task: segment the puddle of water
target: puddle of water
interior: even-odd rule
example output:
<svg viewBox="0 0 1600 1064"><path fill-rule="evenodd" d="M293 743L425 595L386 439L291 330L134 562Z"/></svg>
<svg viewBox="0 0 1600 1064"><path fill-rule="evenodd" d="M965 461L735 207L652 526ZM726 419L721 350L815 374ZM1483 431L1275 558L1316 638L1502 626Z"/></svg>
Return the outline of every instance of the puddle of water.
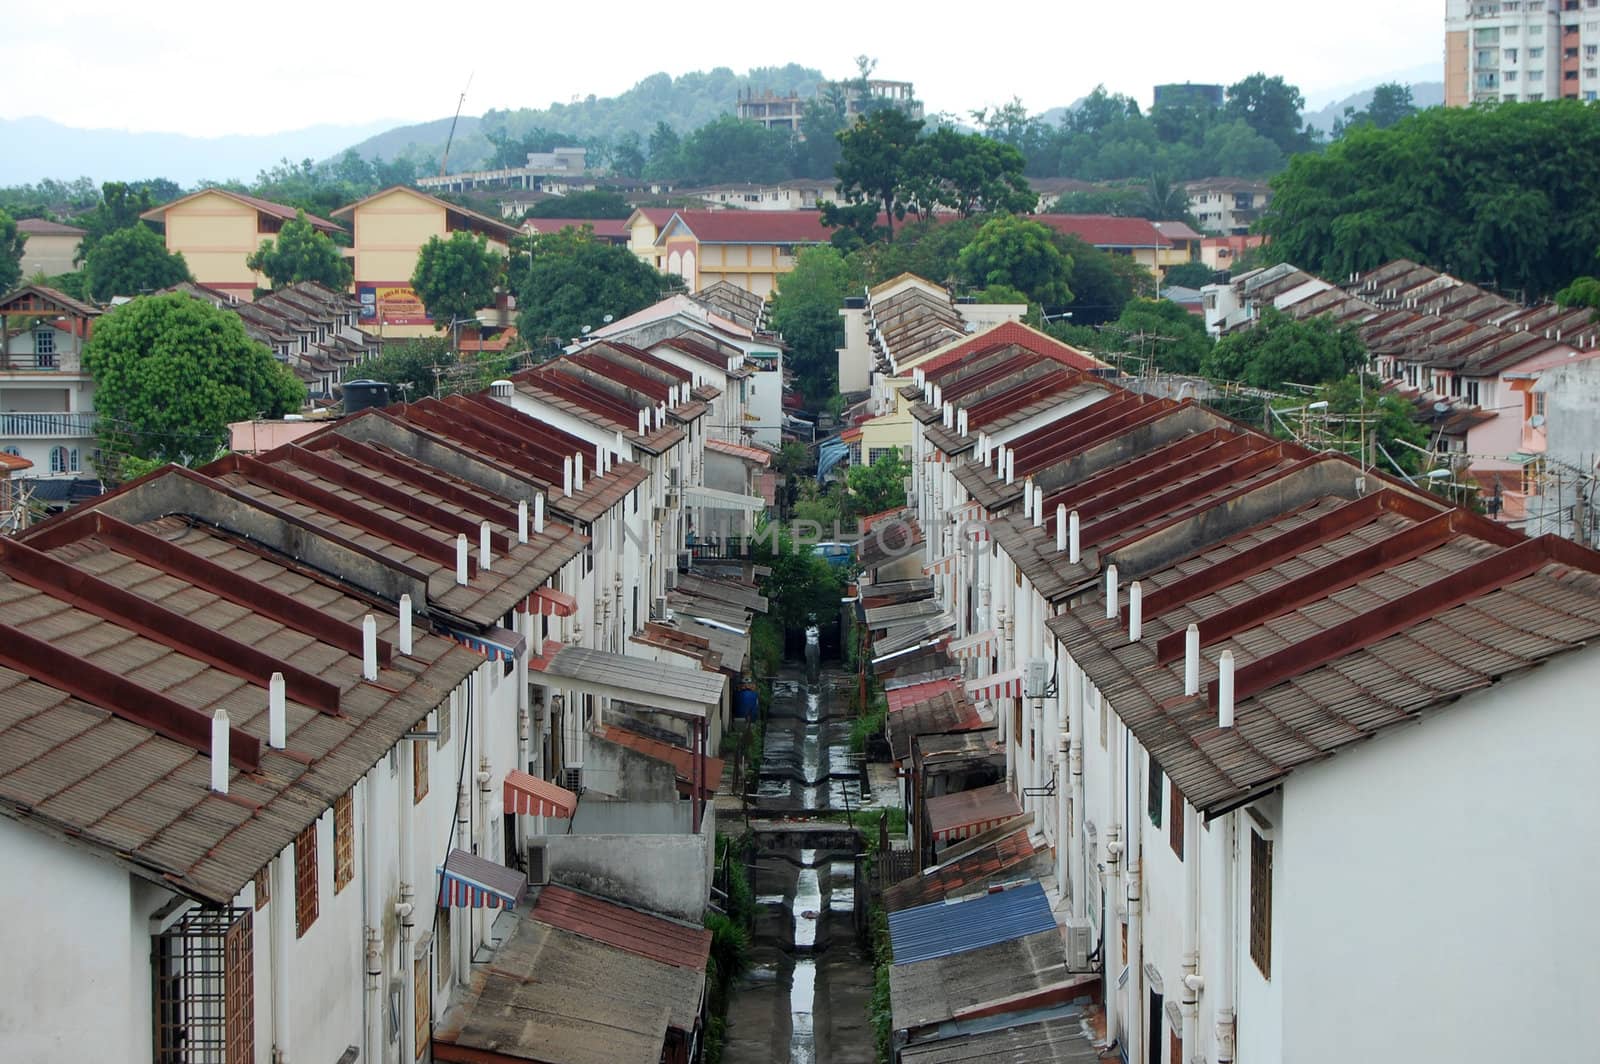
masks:
<svg viewBox="0 0 1600 1064"><path fill-rule="evenodd" d="M791 1038L789 1050L789 1064L815 1064L816 1056L814 1020L814 1012L816 980L816 962L810 958L797 958L793 969L791 996Z"/></svg>

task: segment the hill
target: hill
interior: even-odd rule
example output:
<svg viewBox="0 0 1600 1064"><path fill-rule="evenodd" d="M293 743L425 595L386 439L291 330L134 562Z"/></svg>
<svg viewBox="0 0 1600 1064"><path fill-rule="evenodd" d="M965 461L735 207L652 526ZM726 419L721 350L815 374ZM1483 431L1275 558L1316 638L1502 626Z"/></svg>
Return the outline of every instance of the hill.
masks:
<svg viewBox="0 0 1600 1064"><path fill-rule="evenodd" d="M646 140L659 121L682 133L702 125L725 113L734 113L739 92L749 90L810 95L824 78L819 70L792 64L780 67L760 67L739 75L725 67L673 77L664 73L651 74L618 96L602 98L594 96L537 109L490 110L480 117L462 116L450 149L450 170L457 171L481 166L491 151L488 133L505 133L518 138L538 129L577 144L608 145L627 132ZM441 155L449 132L451 119L447 118L391 129L352 145L365 158L391 159L406 152L421 157Z"/></svg>
<svg viewBox="0 0 1600 1064"><path fill-rule="evenodd" d="M73 128L37 116L0 120L0 185L31 183L47 178L69 179L85 175L97 181L165 177L187 187L204 180L250 179L282 159L323 159L336 153L353 140L393 125L391 120L349 125L319 125L277 134L254 136L234 135L210 138L167 133L135 133L124 130Z"/></svg>
<svg viewBox="0 0 1600 1064"><path fill-rule="evenodd" d="M1342 117L1347 106L1359 112L1366 108L1373 99L1375 85L1329 104L1320 110L1306 112L1304 117L1307 125L1327 133L1331 132L1335 119ZM1444 101L1444 83L1437 81L1409 83L1414 103L1419 109L1442 105Z"/></svg>

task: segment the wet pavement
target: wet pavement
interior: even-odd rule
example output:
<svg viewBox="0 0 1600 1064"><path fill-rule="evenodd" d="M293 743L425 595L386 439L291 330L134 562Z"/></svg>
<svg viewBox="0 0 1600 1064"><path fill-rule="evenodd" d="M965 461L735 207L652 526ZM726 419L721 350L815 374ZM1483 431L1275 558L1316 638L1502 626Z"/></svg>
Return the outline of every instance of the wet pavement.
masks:
<svg viewBox="0 0 1600 1064"><path fill-rule="evenodd" d="M752 883L759 909L751 947L751 967L735 990L730 1003L723 1060L729 1064L838 1064L873 1061L872 1033L866 1010L873 986L870 959L854 930L856 844L843 824L840 831L816 834L812 822L788 832L772 830L775 818L807 822L813 814L860 808L862 792L858 760L850 753L850 692L855 677L824 665L808 679L803 669L776 678L760 776L751 813L763 817L763 843L753 862Z"/></svg>

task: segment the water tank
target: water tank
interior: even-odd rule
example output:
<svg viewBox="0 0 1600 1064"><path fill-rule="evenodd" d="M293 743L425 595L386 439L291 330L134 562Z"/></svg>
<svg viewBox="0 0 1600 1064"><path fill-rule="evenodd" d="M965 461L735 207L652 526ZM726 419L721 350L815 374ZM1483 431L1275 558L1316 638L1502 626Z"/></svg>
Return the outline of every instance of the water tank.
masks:
<svg viewBox="0 0 1600 1064"><path fill-rule="evenodd" d="M383 382L364 379L344 382L342 386L344 405L346 414L354 414L369 408L380 408L388 405L390 401L390 384Z"/></svg>
<svg viewBox="0 0 1600 1064"><path fill-rule="evenodd" d="M844 298L844 307L847 309L864 309L866 305L865 297L857 296L852 296Z"/></svg>
<svg viewBox="0 0 1600 1064"><path fill-rule="evenodd" d="M745 684L739 691L735 707L735 716L740 719L753 720L759 716L759 695L757 689L752 685Z"/></svg>

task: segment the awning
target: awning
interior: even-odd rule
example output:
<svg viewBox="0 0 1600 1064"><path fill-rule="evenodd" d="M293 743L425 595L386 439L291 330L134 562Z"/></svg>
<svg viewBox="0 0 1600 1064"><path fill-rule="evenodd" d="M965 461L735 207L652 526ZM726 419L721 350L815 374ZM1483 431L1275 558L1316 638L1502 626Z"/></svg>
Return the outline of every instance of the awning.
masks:
<svg viewBox="0 0 1600 1064"><path fill-rule="evenodd" d="M504 779L503 794L504 811L508 814L529 815L570 819L575 809L578 798L573 792L519 770L510 770Z"/></svg>
<svg viewBox="0 0 1600 1064"><path fill-rule="evenodd" d="M694 719L705 719L720 707L728 680L719 672L675 667L642 658L547 642L541 656L530 660L530 682L549 688L618 699Z"/></svg>
<svg viewBox="0 0 1600 1064"><path fill-rule="evenodd" d="M953 573L959 556L955 552L942 556L922 568L923 575L947 575Z"/></svg>
<svg viewBox="0 0 1600 1064"><path fill-rule="evenodd" d="M976 700L986 700L995 701L1021 697L1023 690L1022 668L1017 668L968 681L966 686L969 696Z"/></svg>
<svg viewBox="0 0 1600 1064"><path fill-rule="evenodd" d="M689 486L683 489L684 501L686 505L707 508L754 512L764 511L766 507L765 501L760 497L701 486Z"/></svg>
<svg viewBox="0 0 1600 1064"><path fill-rule="evenodd" d="M441 880L439 898L439 907L513 908L527 886L526 875L466 851L454 849L449 854L444 865L438 869Z"/></svg>
<svg viewBox="0 0 1600 1064"><path fill-rule="evenodd" d="M453 639L462 645L493 660L512 660L525 649L526 641L522 634L503 628L496 627L483 634L468 633L453 631L449 633Z"/></svg>
<svg viewBox="0 0 1600 1064"><path fill-rule="evenodd" d="M965 531L968 538L975 542L988 542L991 538L987 524L973 522L966 525Z"/></svg>
<svg viewBox="0 0 1600 1064"><path fill-rule="evenodd" d="M975 836L1022 815L1016 799L1002 783L928 798L924 804L931 836L935 843L948 843Z"/></svg>
<svg viewBox="0 0 1600 1064"><path fill-rule="evenodd" d="M527 600L526 608L541 615L549 616L570 617L576 613L578 606L575 596L550 587L539 587Z"/></svg>
<svg viewBox="0 0 1600 1064"><path fill-rule="evenodd" d="M964 660L992 657L994 644L997 633L996 629L989 629L951 642L946 650L952 658Z"/></svg>

